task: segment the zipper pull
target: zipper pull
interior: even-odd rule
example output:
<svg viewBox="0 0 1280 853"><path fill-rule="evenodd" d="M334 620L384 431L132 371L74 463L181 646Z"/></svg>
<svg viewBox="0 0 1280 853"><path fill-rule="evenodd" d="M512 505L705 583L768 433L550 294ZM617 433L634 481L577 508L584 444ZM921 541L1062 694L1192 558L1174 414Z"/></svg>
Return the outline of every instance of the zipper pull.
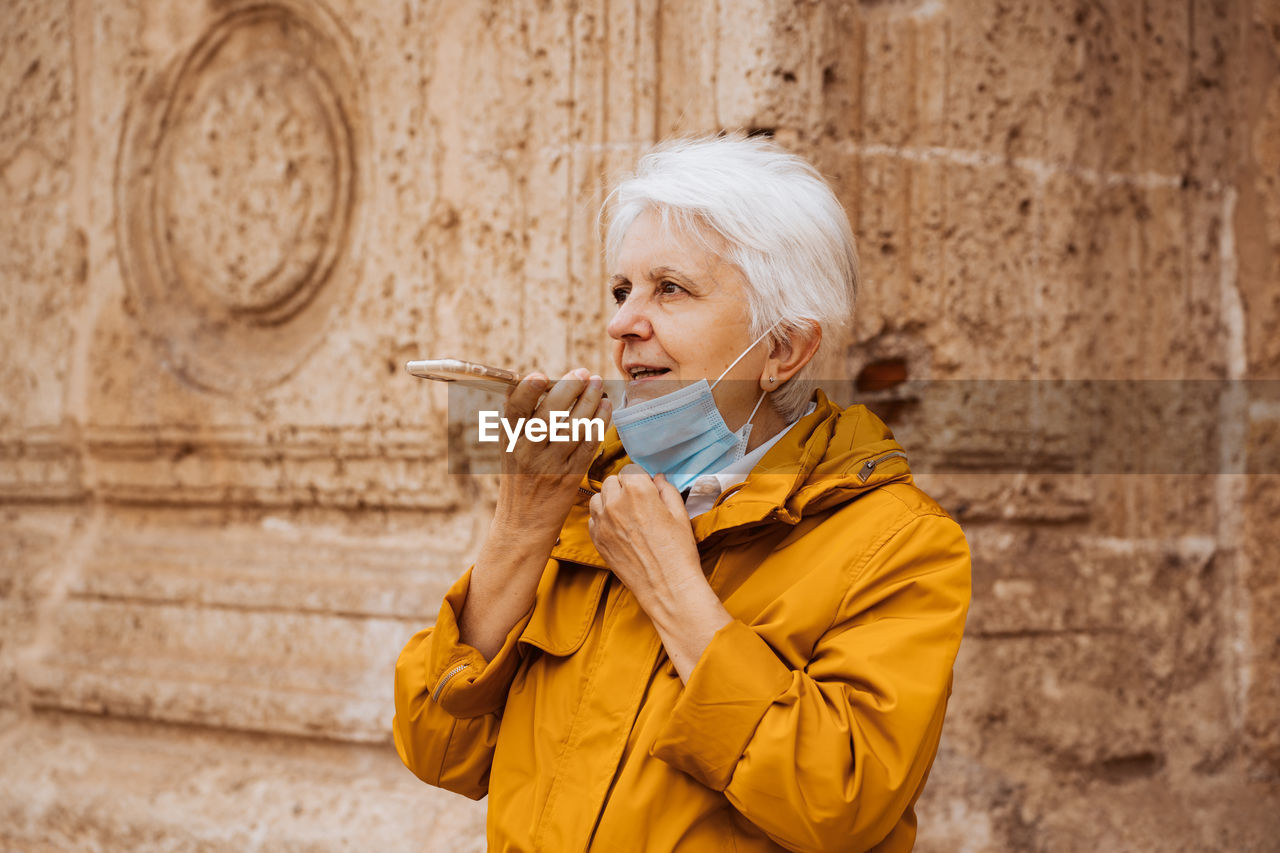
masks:
<svg viewBox="0 0 1280 853"><path fill-rule="evenodd" d="M865 483L873 474L877 466L882 462L892 458L902 457L905 461L907 457L905 453L901 451L893 451L880 456L866 461L859 469L858 477L860 482Z"/></svg>
<svg viewBox="0 0 1280 853"><path fill-rule="evenodd" d="M432 696L432 701L438 701L442 691L452 678L470 666L470 662L465 662L456 666L444 675L439 682Z"/></svg>

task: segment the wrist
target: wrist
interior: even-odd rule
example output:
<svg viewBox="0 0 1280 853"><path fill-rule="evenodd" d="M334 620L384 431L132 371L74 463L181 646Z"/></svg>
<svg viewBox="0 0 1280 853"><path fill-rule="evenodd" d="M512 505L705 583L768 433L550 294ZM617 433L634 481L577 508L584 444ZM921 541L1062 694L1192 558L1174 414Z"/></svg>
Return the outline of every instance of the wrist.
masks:
<svg viewBox="0 0 1280 853"><path fill-rule="evenodd" d="M551 531L554 537L562 527L577 494L576 486L571 490L556 489L549 484L544 488L521 489L515 484L509 485L505 482L500 486L495 507L494 526L503 528L514 533L536 534L542 531ZM504 481L511 479L504 476Z"/></svg>
<svg viewBox="0 0 1280 853"><path fill-rule="evenodd" d="M567 507L562 511L557 507L547 506L535 507L523 505L507 506L498 504L490 528L490 535L504 537L510 543L553 543L563 525L568 513Z"/></svg>
<svg viewBox="0 0 1280 853"><path fill-rule="evenodd" d="M659 631L671 634L680 633L690 633L694 627L716 624L711 633L732 619L702 573L700 564L696 564L683 583L647 587L642 594L637 595L638 602L650 617Z"/></svg>
<svg viewBox="0 0 1280 853"><path fill-rule="evenodd" d="M681 682L688 683L693 671L717 632L733 621L733 617L725 608L710 586L704 583L701 589L677 600L675 607L658 606L649 614Z"/></svg>
<svg viewBox="0 0 1280 853"><path fill-rule="evenodd" d="M544 562L555 543L561 526L531 518L495 515L481 546L478 560L488 556L499 558L504 562L522 562L536 555Z"/></svg>

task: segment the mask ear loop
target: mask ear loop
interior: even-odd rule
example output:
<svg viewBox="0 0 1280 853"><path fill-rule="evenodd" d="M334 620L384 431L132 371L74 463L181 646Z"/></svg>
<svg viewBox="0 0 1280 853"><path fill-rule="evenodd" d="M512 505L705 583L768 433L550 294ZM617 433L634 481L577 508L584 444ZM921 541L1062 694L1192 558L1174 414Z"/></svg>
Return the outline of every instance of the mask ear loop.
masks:
<svg viewBox="0 0 1280 853"><path fill-rule="evenodd" d="M776 321L737 357L725 370L710 387L711 391L715 388L728 372L750 352L762 340L771 333L778 324ZM754 417L768 392L763 390L755 405L744 426L749 426L752 424Z"/></svg>
<svg viewBox="0 0 1280 853"><path fill-rule="evenodd" d="M769 392L763 390L746 423L749 426L752 422L755 415L766 396Z"/></svg>
<svg viewBox="0 0 1280 853"><path fill-rule="evenodd" d="M738 356L720 375L715 382L710 385L712 391L724 377L729 372L762 340L779 324L775 322Z"/></svg>

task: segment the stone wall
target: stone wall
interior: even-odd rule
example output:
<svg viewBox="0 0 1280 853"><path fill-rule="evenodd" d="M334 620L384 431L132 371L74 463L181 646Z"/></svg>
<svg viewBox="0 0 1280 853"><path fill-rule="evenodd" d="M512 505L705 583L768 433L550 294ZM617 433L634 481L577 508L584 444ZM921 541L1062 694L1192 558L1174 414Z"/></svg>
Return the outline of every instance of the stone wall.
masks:
<svg viewBox="0 0 1280 853"><path fill-rule="evenodd" d="M377 3L348 0L0 0L0 752L0 850L483 850L483 806L421 785L400 767L389 742L392 662L478 545L493 484L447 471L444 392L403 374L407 358L448 353L521 368L605 367L606 298L594 219L604 184L656 138L736 127L769 133L832 175L859 236L865 282L841 375L907 379L876 398L906 445L940 461L919 478L963 523L974 550L974 600L943 746L921 806L920 850L1270 849L1280 828L1280 475L1236 476L1280 436L1280 406L1240 380L1280 379L1280 7L1270 0L1057 2L965 0ZM1221 390L1208 407L1146 424L1134 447L1177 435L1216 464L1168 461L1142 474L1071 465L977 405L940 419L919 380L1202 380ZM1042 424L1050 438L1070 439L1082 419L1070 409Z"/></svg>

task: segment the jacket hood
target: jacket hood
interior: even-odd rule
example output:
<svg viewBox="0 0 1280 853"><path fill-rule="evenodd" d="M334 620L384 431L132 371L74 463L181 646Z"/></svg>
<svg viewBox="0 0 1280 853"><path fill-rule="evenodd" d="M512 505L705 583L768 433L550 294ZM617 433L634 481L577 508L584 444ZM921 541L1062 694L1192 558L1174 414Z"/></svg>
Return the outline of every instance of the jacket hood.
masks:
<svg viewBox="0 0 1280 853"><path fill-rule="evenodd" d="M828 510L889 482L910 482L911 477L905 453L886 425L862 404L843 408L831 402L820 389L814 396L815 411L800 419L766 455L740 486L729 488L712 509L692 519L695 537L700 541L717 532L775 520L794 526L806 516ZM604 479L630 462L614 428L610 428L582 487L589 492L598 492Z"/></svg>
<svg viewBox="0 0 1280 853"><path fill-rule="evenodd" d="M888 483L912 482L905 452L882 421L863 405L840 408L819 389L814 396L815 410L798 421L767 453L742 484L729 488L711 509L692 519L692 530L701 548L714 540L754 538L772 524L796 525L805 518L829 510ZM589 497L600 490L603 480L630 463L615 428L611 427L590 467L551 556L603 569L606 564L595 548L587 529Z"/></svg>

